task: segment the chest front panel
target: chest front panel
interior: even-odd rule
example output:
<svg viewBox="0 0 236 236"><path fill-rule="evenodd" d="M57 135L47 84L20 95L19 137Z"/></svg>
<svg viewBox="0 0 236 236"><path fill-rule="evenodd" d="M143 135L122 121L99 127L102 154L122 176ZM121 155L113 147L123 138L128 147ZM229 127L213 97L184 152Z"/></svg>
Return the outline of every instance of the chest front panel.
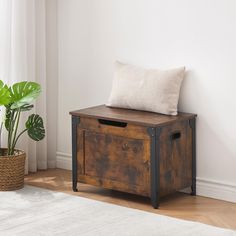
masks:
<svg viewBox="0 0 236 236"><path fill-rule="evenodd" d="M78 127L78 152L77 156L78 166L78 175L80 180L92 181L94 184L95 180L100 185L107 185L108 183L112 184L114 188L118 190L129 189L129 192L137 193L146 196L148 196L150 192L150 137L146 134L147 130L127 124L125 127L109 126L108 125L99 123L96 119L81 119L81 123ZM137 131L141 131L138 135L133 134Z"/></svg>

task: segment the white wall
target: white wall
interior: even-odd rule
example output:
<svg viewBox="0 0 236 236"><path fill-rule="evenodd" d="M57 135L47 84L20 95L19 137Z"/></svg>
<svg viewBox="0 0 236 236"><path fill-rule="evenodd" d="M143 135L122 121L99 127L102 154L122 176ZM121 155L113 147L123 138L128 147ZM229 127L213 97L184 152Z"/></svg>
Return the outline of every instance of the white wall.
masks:
<svg viewBox="0 0 236 236"><path fill-rule="evenodd" d="M70 120L69 111L88 106L105 103L111 89L113 62L117 59L143 66L158 68L168 68L185 65L188 71L182 88L180 102L180 110L198 114L197 127L197 162L198 194L236 201L236 82L236 1L232 0L101 0L58 0L58 9L59 63L59 86L58 139L58 166L63 166L69 168L68 162L71 152Z"/></svg>
<svg viewBox="0 0 236 236"><path fill-rule="evenodd" d="M57 0L47 0L46 3L46 69L47 85L46 83L47 89L46 93L47 95L47 128L46 126L48 143L47 147L48 167L51 168L55 167L55 162L57 147L57 134L58 100L58 50L57 17Z"/></svg>

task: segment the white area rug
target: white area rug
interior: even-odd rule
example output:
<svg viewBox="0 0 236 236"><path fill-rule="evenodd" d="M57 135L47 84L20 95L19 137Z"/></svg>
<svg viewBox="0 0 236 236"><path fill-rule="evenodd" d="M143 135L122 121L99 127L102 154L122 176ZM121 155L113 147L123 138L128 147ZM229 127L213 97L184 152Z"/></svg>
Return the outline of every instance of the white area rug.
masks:
<svg viewBox="0 0 236 236"><path fill-rule="evenodd" d="M123 236L127 235L134 236L170 236L174 235L189 236L231 236L236 235L236 232L207 225L188 221L180 220L173 218L110 204L80 197L29 186L25 186L24 189L13 192L0 192L0 236L7 236L21 235L28 236L42 235L89 236Z"/></svg>

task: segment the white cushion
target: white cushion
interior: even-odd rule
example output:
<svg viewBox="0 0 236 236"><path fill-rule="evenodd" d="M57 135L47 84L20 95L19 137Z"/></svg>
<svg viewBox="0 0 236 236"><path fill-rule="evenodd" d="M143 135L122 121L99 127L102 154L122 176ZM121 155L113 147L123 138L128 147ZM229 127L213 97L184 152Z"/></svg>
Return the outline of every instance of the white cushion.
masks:
<svg viewBox="0 0 236 236"><path fill-rule="evenodd" d="M140 67L122 63L116 62L113 82L112 89L108 102L106 105L112 107L127 108L131 109L142 110L165 114L170 115L177 115L177 109L181 84L184 77L185 69L184 67L173 69L167 70L149 69L145 69Z"/></svg>

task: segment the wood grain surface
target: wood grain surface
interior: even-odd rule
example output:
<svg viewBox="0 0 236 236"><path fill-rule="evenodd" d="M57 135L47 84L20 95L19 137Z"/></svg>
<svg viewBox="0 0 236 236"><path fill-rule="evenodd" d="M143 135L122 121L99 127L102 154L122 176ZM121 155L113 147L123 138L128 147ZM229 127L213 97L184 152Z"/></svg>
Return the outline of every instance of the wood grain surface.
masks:
<svg viewBox="0 0 236 236"><path fill-rule="evenodd" d="M104 105L99 105L101 106L92 107L75 111L70 112L70 114L74 116L87 117L91 117L99 119L107 119L116 121L120 121L130 123L146 126L161 126L172 123L178 121L195 118L193 117L197 116L194 114L184 113L178 112L180 113L176 116L164 115L151 112L140 111L127 109L114 108L108 107Z"/></svg>

